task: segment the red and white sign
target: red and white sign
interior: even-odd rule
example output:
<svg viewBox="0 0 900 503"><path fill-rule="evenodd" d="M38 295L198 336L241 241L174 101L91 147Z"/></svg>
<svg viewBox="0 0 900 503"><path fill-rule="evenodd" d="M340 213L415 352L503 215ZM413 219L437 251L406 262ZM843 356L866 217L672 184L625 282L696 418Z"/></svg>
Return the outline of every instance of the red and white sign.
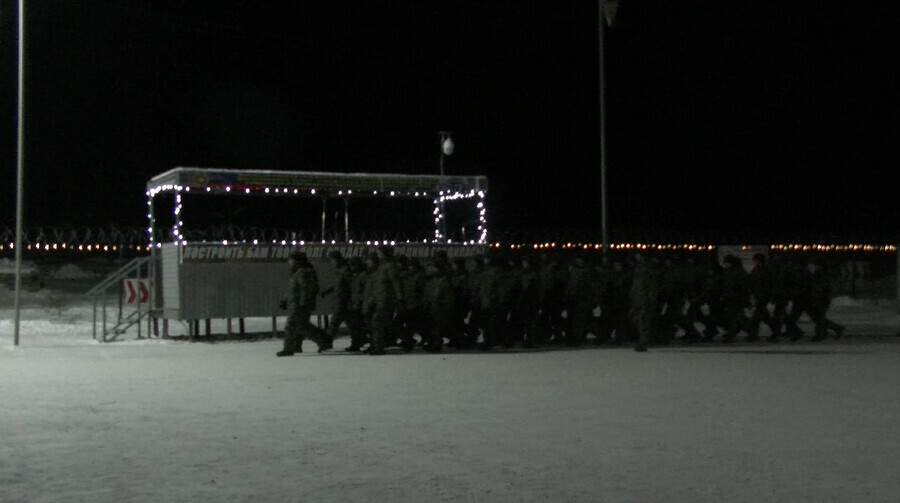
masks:
<svg viewBox="0 0 900 503"><path fill-rule="evenodd" d="M149 302L149 287L148 280L138 279L125 279L124 282L123 296L124 300L127 304L141 304Z"/></svg>

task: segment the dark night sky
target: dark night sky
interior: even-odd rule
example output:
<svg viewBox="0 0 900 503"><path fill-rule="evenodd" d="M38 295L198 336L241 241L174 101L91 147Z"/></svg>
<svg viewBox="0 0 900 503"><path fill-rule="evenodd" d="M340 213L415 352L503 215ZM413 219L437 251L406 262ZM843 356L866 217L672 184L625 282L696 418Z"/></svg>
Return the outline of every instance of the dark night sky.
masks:
<svg viewBox="0 0 900 503"><path fill-rule="evenodd" d="M176 166L435 174L438 169L438 130L453 130L457 152L446 162L449 174L484 174L490 178L489 221L493 230L600 229L597 2L516 0L331 0L309 1L42 0L27 2L26 167L26 226L145 225L143 188L148 177ZM623 1L615 28L607 33L607 71L609 223L613 239L646 236L672 240L721 235L760 240L823 239L891 242L900 237L900 215L894 144L899 136L896 90L900 82L894 50L895 2L754 2L723 0ZM0 104L4 118L0 138L2 201L0 227L15 225L16 1L0 0L2 38Z"/></svg>

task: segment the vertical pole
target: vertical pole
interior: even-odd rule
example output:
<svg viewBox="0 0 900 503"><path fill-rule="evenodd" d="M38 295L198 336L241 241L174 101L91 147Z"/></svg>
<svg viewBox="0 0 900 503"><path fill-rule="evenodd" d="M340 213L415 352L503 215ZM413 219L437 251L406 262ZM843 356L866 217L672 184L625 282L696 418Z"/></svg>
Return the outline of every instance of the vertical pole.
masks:
<svg viewBox="0 0 900 503"><path fill-rule="evenodd" d="M440 140L440 159L439 164L440 176L444 177L445 174L444 165L446 155L444 149L444 142L449 136L449 132L442 131L439 132ZM447 231L445 209L444 203L441 199L439 207L440 225L439 227L441 238L445 243L448 240ZM440 184L443 185L443 179Z"/></svg>
<svg viewBox="0 0 900 503"><path fill-rule="evenodd" d="M321 225L321 241L324 242L325 240L326 218L327 218L326 211L326 205L327 199L324 197L322 197L322 202Z"/></svg>
<svg viewBox="0 0 900 503"><path fill-rule="evenodd" d="M606 171L606 115L605 92L604 30L605 16L605 0L598 0L598 23L599 45L599 97L600 119L600 149L601 217L602 251L602 256L607 256L609 247L607 224L607 204Z"/></svg>
<svg viewBox="0 0 900 503"><path fill-rule="evenodd" d="M25 26L25 0L19 0L18 4L19 16L18 72L18 113L17 136L17 185L15 254L14 311L14 346L19 346L20 335L21 285L21 268L23 239L24 179L24 90Z"/></svg>
<svg viewBox="0 0 900 503"><path fill-rule="evenodd" d="M103 296L102 305L102 323L101 342L106 342L107 330L107 291L102 292Z"/></svg>
<svg viewBox="0 0 900 503"><path fill-rule="evenodd" d="M97 338L97 299L95 294L92 298L93 305L92 314L92 335L94 340L98 339Z"/></svg>
<svg viewBox="0 0 900 503"><path fill-rule="evenodd" d="M148 286L150 294L148 308L151 313L158 308L157 301L155 293L157 288L156 273L156 256L157 256L154 244L155 222L153 199L148 193L148 235L147 242L149 249L148 278Z"/></svg>
<svg viewBox="0 0 900 503"><path fill-rule="evenodd" d="M350 242L349 233L349 198L345 197L344 200L344 226L345 242L348 243Z"/></svg>

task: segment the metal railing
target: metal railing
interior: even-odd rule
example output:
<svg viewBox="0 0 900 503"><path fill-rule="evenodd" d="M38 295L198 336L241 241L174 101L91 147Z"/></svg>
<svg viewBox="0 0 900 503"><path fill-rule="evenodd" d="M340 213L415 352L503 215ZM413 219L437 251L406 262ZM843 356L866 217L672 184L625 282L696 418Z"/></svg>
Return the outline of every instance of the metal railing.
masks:
<svg viewBox="0 0 900 503"><path fill-rule="evenodd" d="M103 342L111 342L124 333L133 326L137 326L138 338L143 338L141 322L144 318L148 318L147 337L151 335L150 321L148 316L151 312L150 294L148 290L146 302L142 302L142 298L137 298L132 307L126 305L123 291L126 278L135 280L138 284L142 281L149 282L151 274L151 257L139 257L132 260L121 268L108 276L98 284L84 294L92 300L93 339ZM109 304L115 297L115 323L111 322L108 312L110 308ZM98 323L101 329L98 339Z"/></svg>

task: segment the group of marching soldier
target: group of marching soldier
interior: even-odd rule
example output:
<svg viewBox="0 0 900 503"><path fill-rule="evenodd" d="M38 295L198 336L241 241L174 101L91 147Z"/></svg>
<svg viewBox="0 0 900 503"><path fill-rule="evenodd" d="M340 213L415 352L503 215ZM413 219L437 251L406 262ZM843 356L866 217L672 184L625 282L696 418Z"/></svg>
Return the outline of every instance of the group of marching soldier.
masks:
<svg viewBox="0 0 900 503"><path fill-rule="evenodd" d="M386 347L398 346L408 352L421 345L427 352L440 352L445 348L490 350L495 347L531 347L547 345L634 344L637 351L679 340L690 343L718 340L730 344L742 333L748 342L760 339L762 325L768 327L766 340L774 343L785 337L795 341L804 336L797 323L804 312L815 324L814 340L824 339L829 329L839 338L845 329L825 316L831 301L830 281L817 260L795 262L775 253L769 261L764 254L755 255L749 274L736 256L726 256L722 264L702 254L680 258L634 253L628 262L603 257L598 264L587 263L591 255L503 254L492 250L479 257L448 259L444 253L425 260L394 256L392 247L382 247L366 257L347 260L335 251L329 255L339 275L333 287L321 292L315 271L303 252L292 253L288 298L283 306L289 311L283 350L277 354L284 357L298 352L304 338L316 342L320 351L330 349L341 325L349 329L351 342L345 351L363 351L373 355L384 354ZM333 295L334 309L326 331L309 322L318 296Z"/></svg>

